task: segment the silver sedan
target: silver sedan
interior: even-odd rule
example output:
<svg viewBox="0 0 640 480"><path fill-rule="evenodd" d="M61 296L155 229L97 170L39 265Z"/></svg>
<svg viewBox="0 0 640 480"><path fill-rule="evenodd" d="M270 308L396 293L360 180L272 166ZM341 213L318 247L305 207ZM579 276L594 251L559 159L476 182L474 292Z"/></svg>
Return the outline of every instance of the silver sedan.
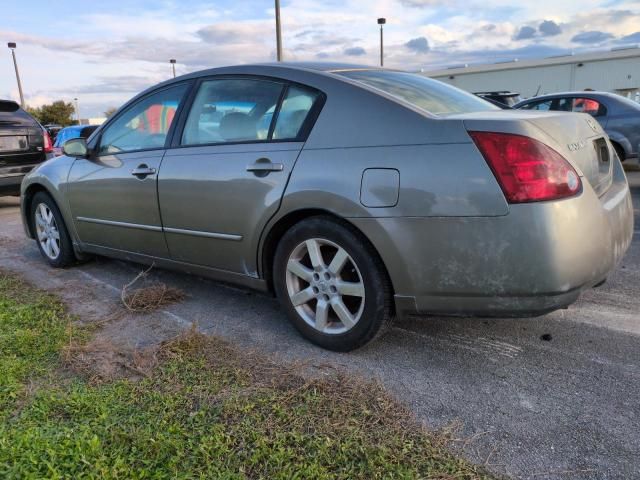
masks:
<svg viewBox="0 0 640 480"><path fill-rule="evenodd" d="M276 293L293 324L306 338L326 348L345 351L359 347L375 337L393 317L417 313L514 316L542 314L572 304L583 291L605 280L627 250L633 233L632 206L626 178L614 149L600 126L587 115L550 112L503 111L474 96L425 77L399 71L346 65L272 64L211 69L180 77L156 86L130 100L87 140L75 138L64 145L64 155L39 166L22 183L22 214L27 235L35 239L45 259L54 267L65 267L93 253L183 271Z"/></svg>

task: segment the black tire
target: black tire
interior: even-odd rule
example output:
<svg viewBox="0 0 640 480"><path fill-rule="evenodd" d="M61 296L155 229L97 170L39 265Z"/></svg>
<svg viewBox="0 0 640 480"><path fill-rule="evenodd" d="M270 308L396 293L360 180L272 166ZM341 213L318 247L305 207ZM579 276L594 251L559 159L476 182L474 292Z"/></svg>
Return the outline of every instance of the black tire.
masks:
<svg viewBox="0 0 640 480"><path fill-rule="evenodd" d="M305 338L318 345L329 350L346 352L361 347L385 331L391 321L393 312L391 286L385 269L377 253L365 238L354 227L328 216L317 216L302 221L287 231L278 244L274 258L273 273L273 284L277 295L290 320L295 327ZM325 249L322 254L325 264L329 266L332 256L331 249L337 246L345 250L350 257L343 270L348 268L346 275L357 275L358 280L364 287L364 299L346 296L339 296L344 305L353 300L359 303L355 307L360 313L359 320L349 329L344 332L332 333L325 333L311 326L297 311L291 300L287 285L287 265L291 256L301 244L312 239L319 239L335 245L322 245L321 250ZM332 305L329 309L330 326L341 324ZM310 257L306 256L307 265L311 268ZM312 299L310 306L318 300ZM302 281L304 286L312 285ZM329 299L328 295L323 298Z"/></svg>
<svg viewBox="0 0 640 480"><path fill-rule="evenodd" d="M55 202L49 194L44 192L39 192L34 195L31 204L30 220L38 247L42 255L51 266L57 268L64 268L71 265L76 261L71 240L66 225L60 212ZM36 211L41 204L44 204L52 213L59 236L59 251L57 256L53 257L46 253L38 238L38 231L36 225Z"/></svg>

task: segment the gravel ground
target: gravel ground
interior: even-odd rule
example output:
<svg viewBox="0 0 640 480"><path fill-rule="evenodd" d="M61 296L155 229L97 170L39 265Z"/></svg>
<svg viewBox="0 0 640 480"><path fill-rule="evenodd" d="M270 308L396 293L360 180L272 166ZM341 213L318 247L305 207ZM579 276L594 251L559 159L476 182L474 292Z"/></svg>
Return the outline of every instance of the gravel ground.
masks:
<svg viewBox="0 0 640 480"><path fill-rule="evenodd" d="M432 428L458 428L459 446L470 460L488 465L493 471L524 479L555 478L603 479L640 479L640 172L630 172L637 224L633 244L620 267L602 287L585 293L580 301L569 309L533 319L496 319L425 317L396 322L391 331L379 341L353 353L340 354L323 351L300 338L286 320L276 301L272 297L181 274L154 270L150 278L184 290L189 295L185 301L150 314L130 314L119 307L121 288L141 270L141 266L102 258L68 270L50 270L40 257L34 242L25 239L20 223L17 198L0 198L0 267L18 272L38 286L55 291L86 321L104 323L104 335L115 341L141 347L168 338L196 323L201 331L222 336L248 348L274 353L283 360L304 359L311 365L333 365L379 379Z"/></svg>

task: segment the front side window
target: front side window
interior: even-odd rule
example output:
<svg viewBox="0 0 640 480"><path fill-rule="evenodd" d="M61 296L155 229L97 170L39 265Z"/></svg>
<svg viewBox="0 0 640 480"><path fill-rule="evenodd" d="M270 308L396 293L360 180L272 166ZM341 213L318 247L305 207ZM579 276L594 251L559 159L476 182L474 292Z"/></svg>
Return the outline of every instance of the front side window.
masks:
<svg viewBox="0 0 640 480"><path fill-rule="evenodd" d="M421 75L395 71L371 70L338 71L338 74L382 91L434 115L441 115L499 110L499 108L480 98L450 85L431 79Z"/></svg>
<svg viewBox="0 0 640 480"><path fill-rule="evenodd" d="M312 107L317 100L320 94L318 92L302 87L294 86L290 86L280 109L273 134L273 139L277 140L292 139L296 139L300 134L304 123L310 112Z"/></svg>
<svg viewBox="0 0 640 480"><path fill-rule="evenodd" d="M99 154L103 155L158 148L164 148L167 135L175 117L176 112L187 90L187 84L181 84L160 91L144 98L128 109L106 128L100 140Z"/></svg>
<svg viewBox="0 0 640 480"><path fill-rule="evenodd" d="M181 145L196 145L267 140L273 116L282 92L283 84L266 80L248 79L214 79L202 82L187 118L182 137Z"/></svg>

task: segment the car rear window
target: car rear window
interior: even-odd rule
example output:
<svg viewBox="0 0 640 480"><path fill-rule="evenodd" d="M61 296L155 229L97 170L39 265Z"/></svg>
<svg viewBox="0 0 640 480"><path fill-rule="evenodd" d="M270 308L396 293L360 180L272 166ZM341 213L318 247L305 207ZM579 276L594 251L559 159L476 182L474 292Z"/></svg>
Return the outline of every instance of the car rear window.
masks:
<svg viewBox="0 0 640 480"><path fill-rule="evenodd" d="M32 125L36 123L29 114L22 109L20 107L16 102L10 101L0 101L0 124L9 125Z"/></svg>
<svg viewBox="0 0 640 480"><path fill-rule="evenodd" d="M476 96L444 83L426 77L421 75L395 71L371 70L354 70L350 71L335 72L338 74L382 91L434 115L443 115L495 110L501 109Z"/></svg>

